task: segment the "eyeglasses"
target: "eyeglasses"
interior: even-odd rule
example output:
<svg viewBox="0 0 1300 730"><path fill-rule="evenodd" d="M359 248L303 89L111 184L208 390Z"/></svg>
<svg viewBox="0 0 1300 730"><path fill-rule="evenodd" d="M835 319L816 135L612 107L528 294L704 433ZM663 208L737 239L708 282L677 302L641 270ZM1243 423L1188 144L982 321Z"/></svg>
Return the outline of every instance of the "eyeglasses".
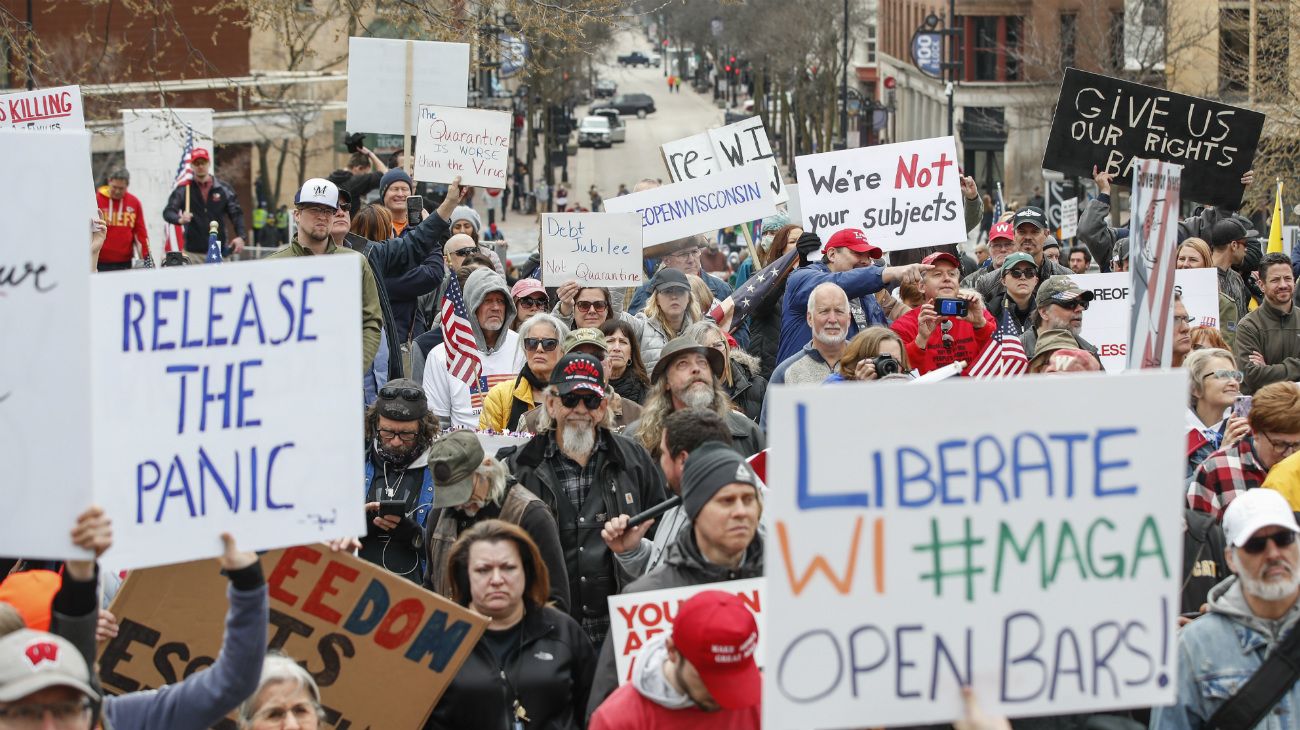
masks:
<svg viewBox="0 0 1300 730"><path fill-rule="evenodd" d="M1074 310L1081 308L1086 311L1089 307L1089 301L1077 298L1067 301L1063 301L1053 298L1051 303L1066 309Z"/></svg>
<svg viewBox="0 0 1300 730"><path fill-rule="evenodd" d="M594 311L598 313L606 311L608 307L608 303L604 301L585 301L579 300L574 303L580 311Z"/></svg>
<svg viewBox="0 0 1300 730"><path fill-rule="evenodd" d="M560 396L561 403L567 409L575 409L580 402L584 404L589 411L593 411L597 409L603 401L603 397L594 393L569 393Z"/></svg>
<svg viewBox="0 0 1300 730"><path fill-rule="evenodd" d="M463 258L468 256L476 251L476 247L467 247L451 252L452 254Z"/></svg>
<svg viewBox="0 0 1300 730"><path fill-rule="evenodd" d="M1195 322L1195 317L1191 315L1186 315L1182 316L1174 316L1173 319L1175 324L1179 323L1183 323L1189 326Z"/></svg>
<svg viewBox="0 0 1300 730"><path fill-rule="evenodd" d="M1284 531L1265 536L1253 537L1247 540L1240 548L1248 554L1256 555L1266 551L1268 542L1272 541L1278 548L1285 548L1295 543L1296 539L1296 533L1290 530L1284 530Z"/></svg>
<svg viewBox="0 0 1300 730"><path fill-rule="evenodd" d="M395 431L387 429L378 429L377 433L382 441L390 441L394 439L399 439L404 443L414 443L419 435L419 431Z"/></svg>
<svg viewBox="0 0 1300 730"><path fill-rule="evenodd" d="M1013 279L1027 279L1038 278L1038 273L1035 269L1029 268L1019 268L1010 270L1008 273Z"/></svg>
<svg viewBox="0 0 1300 730"><path fill-rule="evenodd" d="M322 206L308 205L298 207L298 212L321 216L331 216L335 213L335 209Z"/></svg>
<svg viewBox="0 0 1300 730"><path fill-rule="evenodd" d="M287 720L288 715L292 714L294 718L300 726L313 727L317 726L318 714L316 709L312 704L300 703L291 708L273 707L260 712L255 716L256 720L282 724Z"/></svg>
<svg viewBox="0 0 1300 730"><path fill-rule="evenodd" d="M531 351L539 348L546 352L553 352L559 344L559 340L555 338L538 338L528 337L524 339L524 346L526 351Z"/></svg>
<svg viewBox="0 0 1300 730"><path fill-rule="evenodd" d="M1259 432L1264 438L1281 457L1285 457L1294 452L1300 449L1300 442L1294 442L1277 440L1263 432Z"/></svg>
<svg viewBox="0 0 1300 730"><path fill-rule="evenodd" d="M941 342L945 348L951 348L954 343L954 339L949 333L953 326L952 322L947 319L940 320L940 328L942 333Z"/></svg>
<svg viewBox="0 0 1300 730"><path fill-rule="evenodd" d="M522 307L532 309L544 309L549 304L549 300L545 298L529 297L518 299L518 304Z"/></svg>
<svg viewBox="0 0 1300 730"><path fill-rule="evenodd" d="M14 705L0 710L0 718L8 721L16 727L29 728L41 728L47 712L57 725L71 726L73 722L82 718L91 711L93 704L87 697L82 699L55 703L41 703Z"/></svg>
<svg viewBox="0 0 1300 730"><path fill-rule="evenodd" d="M379 397L390 400L399 398L408 401L419 401L425 398L424 392L420 389L408 387L383 386L379 391Z"/></svg>
<svg viewBox="0 0 1300 730"><path fill-rule="evenodd" d="M1219 369L1206 374L1205 378L1212 377L1222 380L1231 380L1239 383L1244 380L1244 375L1242 371L1237 370Z"/></svg>
<svg viewBox="0 0 1300 730"><path fill-rule="evenodd" d="M684 249L668 255L667 258L673 258L688 259L698 257L700 256L702 252L699 248L694 248L690 249Z"/></svg>

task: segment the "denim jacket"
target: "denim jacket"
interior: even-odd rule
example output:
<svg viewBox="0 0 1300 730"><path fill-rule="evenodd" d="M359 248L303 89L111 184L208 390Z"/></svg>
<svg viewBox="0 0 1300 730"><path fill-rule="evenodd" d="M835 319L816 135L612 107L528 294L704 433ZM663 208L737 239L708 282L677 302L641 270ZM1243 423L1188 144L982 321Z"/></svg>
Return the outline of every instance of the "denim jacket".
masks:
<svg viewBox="0 0 1300 730"><path fill-rule="evenodd" d="M1300 615L1300 603L1292 607L1281 620L1269 621L1255 617L1247 605L1237 578L1233 576L1214 587L1209 596L1210 612L1183 628L1179 637L1179 660L1176 704L1170 706L1153 708L1150 724L1151 730L1176 730L1205 728L1214 712L1246 683L1276 645L1294 626ZM1295 713L1300 706L1300 683L1297 683L1256 728L1262 730L1290 730L1299 720Z"/></svg>

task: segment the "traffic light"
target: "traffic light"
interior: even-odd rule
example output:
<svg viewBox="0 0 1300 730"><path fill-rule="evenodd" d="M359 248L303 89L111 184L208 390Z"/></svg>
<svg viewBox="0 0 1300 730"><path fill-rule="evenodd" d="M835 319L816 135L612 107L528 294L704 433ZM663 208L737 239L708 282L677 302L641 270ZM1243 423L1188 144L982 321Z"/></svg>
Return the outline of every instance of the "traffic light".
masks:
<svg viewBox="0 0 1300 730"><path fill-rule="evenodd" d="M667 38L663 39L661 44L663 48L667 48L669 44L669 42Z"/></svg>
<svg viewBox="0 0 1300 730"><path fill-rule="evenodd" d="M734 55L729 57L729 63L733 65L734 65L736 61L736 57Z"/></svg>
<svg viewBox="0 0 1300 730"><path fill-rule="evenodd" d="M732 71L732 66L730 65L726 65L725 68L726 73L730 74Z"/></svg>

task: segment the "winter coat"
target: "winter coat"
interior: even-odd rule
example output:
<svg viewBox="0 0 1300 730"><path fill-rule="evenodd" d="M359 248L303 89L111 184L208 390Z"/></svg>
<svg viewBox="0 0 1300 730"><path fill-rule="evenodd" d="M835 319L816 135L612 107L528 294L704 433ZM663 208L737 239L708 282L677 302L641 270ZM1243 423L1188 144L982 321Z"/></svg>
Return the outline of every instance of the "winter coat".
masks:
<svg viewBox="0 0 1300 730"><path fill-rule="evenodd" d="M1210 592L1219 582L1231 574L1226 563L1225 552L1225 537L1222 529L1211 515L1184 508L1183 586L1180 613L1198 612L1208 600Z"/></svg>
<svg viewBox="0 0 1300 730"><path fill-rule="evenodd" d="M1002 272L1000 268L983 273L976 277L974 288L982 297L985 303L1001 300L1006 293ZM1073 275L1072 271L1044 256L1038 268L1038 287L1053 275ZM1030 299L1036 296L1037 285Z"/></svg>
<svg viewBox="0 0 1300 730"><path fill-rule="evenodd" d="M719 301L724 300L732 294L732 289L727 283L705 271L700 271L700 277ZM648 281L636 289L630 304L626 307L626 311L632 314L636 314L643 311L650 297L652 281Z"/></svg>
<svg viewBox="0 0 1300 730"><path fill-rule="evenodd" d="M1265 385L1275 382L1300 380L1300 309L1293 304L1290 313L1284 314L1266 302L1238 322L1234 346L1234 352L1238 366L1246 375L1241 391L1246 394L1253 393ZM1252 352L1259 352L1267 364L1260 367L1250 362L1249 357Z"/></svg>
<svg viewBox="0 0 1300 730"><path fill-rule="evenodd" d="M516 699L531 721L524 727L552 730L578 730L585 726L583 718L595 662L594 650L577 622L555 608L528 606L522 623L519 646L507 653L501 665L484 641L478 642L454 677L425 725L425 730L513 730L515 723L514 703Z"/></svg>
<svg viewBox="0 0 1300 730"><path fill-rule="evenodd" d="M770 378L772 372L780 361L776 358L780 347L786 282L782 282L753 309L749 319L750 331L750 344L747 351L759 358L760 366L758 374L764 378Z"/></svg>
<svg viewBox="0 0 1300 730"><path fill-rule="evenodd" d="M781 362L800 351L802 347L812 340L812 331L807 322L807 309L812 291L820 284L830 282L839 285L851 301L857 298L866 314L869 325L889 326L889 321L877 301L871 296L886 287L883 278L884 267L878 266L869 266L842 272L832 272L825 262L817 262L795 270L788 278L783 307L780 342L776 362ZM858 325L854 318L850 318L849 327L846 339L851 339L858 332Z"/></svg>
<svg viewBox="0 0 1300 730"><path fill-rule="evenodd" d="M644 312L634 315L630 315L626 312L620 312L618 316L624 321L630 324L636 335L642 358L647 373L653 372L655 366L659 360L661 351L674 336L670 335L661 322L656 319L647 318ZM684 317L678 335L693 323L688 311Z"/></svg>
<svg viewBox="0 0 1300 730"><path fill-rule="evenodd" d="M521 373L513 382L509 381L500 382L492 387L485 397L482 411L479 417L479 429L501 432L516 430L522 416L533 409L535 405L535 395L531 385Z"/></svg>
<svg viewBox="0 0 1300 730"><path fill-rule="evenodd" d="M733 403L747 418L756 422L760 417L768 383L764 377L753 373L750 367L733 356L730 362L733 383L725 388Z"/></svg>
<svg viewBox="0 0 1300 730"><path fill-rule="evenodd" d="M179 186L172 191L163 212L163 217L167 222L183 226L185 233L184 249L190 253L207 254L210 223L215 220L218 224L218 240L227 247L232 237L247 238L242 209L239 204L236 192L232 186L212 175L212 184L205 199L197 182ZM180 217L186 210L186 188L191 188L189 206L192 219L188 224L180 224ZM233 228L234 236L229 236L226 226L227 216Z"/></svg>

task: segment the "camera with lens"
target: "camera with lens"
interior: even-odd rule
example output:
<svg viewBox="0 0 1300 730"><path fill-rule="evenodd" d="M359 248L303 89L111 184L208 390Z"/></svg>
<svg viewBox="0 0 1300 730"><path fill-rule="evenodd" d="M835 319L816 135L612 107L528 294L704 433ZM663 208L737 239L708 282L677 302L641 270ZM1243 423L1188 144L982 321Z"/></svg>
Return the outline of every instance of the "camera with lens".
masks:
<svg viewBox="0 0 1300 730"><path fill-rule="evenodd" d="M874 358L873 362L877 378L882 378L888 375L898 374L902 372L902 366L899 360L888 354L882 354Z"/></svg>
<svg viewBox="0 0 1300 730"><path fill-rule="evenodd" d="M362 146L364 146L364 137L363 133L354 133L344 138L344 143L348 152L351 153L355 153L359 151Z"/></svg>

